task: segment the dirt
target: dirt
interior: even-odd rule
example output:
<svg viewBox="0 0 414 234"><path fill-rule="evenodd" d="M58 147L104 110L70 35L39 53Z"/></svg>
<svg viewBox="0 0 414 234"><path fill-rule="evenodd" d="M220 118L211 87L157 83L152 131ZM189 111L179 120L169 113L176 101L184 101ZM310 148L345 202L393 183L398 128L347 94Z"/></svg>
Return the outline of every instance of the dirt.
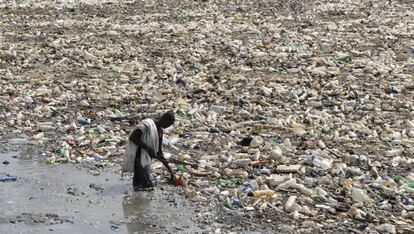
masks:
<svg viewBox="0 0 414 234"><path fill-rule="evenodd" d="M20 151L3 149L0 153L0 160L7 160L10 164L0 164L0 175L12 175L17 177L16 181L0 183L0 233L137 233L211 233L218 230L235 230L245 233L273 233L272 229L289 231L289 225L283 225L281 216L270 225L271 219L264 219L263 224L260 218L241 213L224 211L218 202L213 200L206 205L192 202L186 198L183 187L176 187L168 184L164 178L159 179L154 190L136 192L132 191L132 179L128 176L121 176L118 172L120 168L103 169L97 177L85 166L69 164L46 165L34 150L26 149Z"/></svg>
<svg viewBox="0 0 414 234"><path fill-rule="evenodd" d="M87 169L66 164L58 165L45 165L35 158L29 158L25 155L16 151L9 151L0 153L0 159L10 161L8 165L0 164L0 172L16 176L17 180L13 182L2 182L0 189L0 203L2 208L0 212L0 233L108 233L116 231L118 233L150 232L173 233L178 231L192 233L198 232L202 230L197 223L194 204L187 202L181 189L165 184L160 185L150 192L132 192L130 178L124 178L110 170L105 170L98 176L91 175Z"/></svg>
<svg viewBox="0 0 414 234"><path fill-rule="evenodd" d="M216 230L233 231L240 233L272 233L276 232L295 233L299 226L301 233L311 233L316 230L320 232L341 233L348 232L345 225L333 231L331 225L326 224L315 226L293 220L282 211L278 210L273 210L262 213L233 211L226 210L214 199L207 205L194 203L187 199L184 193L184 188L171 186L165 181L159 181L153 191L132 192L131 177L122 177L117 173L119 168L104 169L97 177L87 168L80 165L67 164L45 165L39 156L30 156L31 149L22 151L4 151L0 153L0 160L7 160L9 164L0 164L0 175L6 174L16 176L17 180L13 182L1 182L0 193L0 204L3 208L0 212L0 233L136 233L210 233ZM332 215L331 223L335 221L336 216Z"/></svg>
<svg viewBox="0 0 414 234"><path fill-rule="evenodd" d="M0 182L0 204L3 208L0 212L0 233L131 233L211 233L218 230L242 233L272 233L276 232L292 233L298 230L294 227L300 226L301 233L310 233L316 230L321 231L332 231L330 225L322 225L318 227L306 225L306 222L299 224L279 210L271 210L263 213L234 211L227 211L222 204L212 197L207 205L195 203L186 198L183 187L175 187L167 183L165 178L158 178L158 183L154 190L137 192L132 191L132 178L120 175L118 167L102 169L98 175L86 165L60 164L48 165L44 163L40 154L29 147L19 146L14 148L0 151L0 160L10 162L6 164L0 164L0 175L9 175L16 176L17 180L13 182ZM346 232L345 227L338 229L338 233Z"/></svg>

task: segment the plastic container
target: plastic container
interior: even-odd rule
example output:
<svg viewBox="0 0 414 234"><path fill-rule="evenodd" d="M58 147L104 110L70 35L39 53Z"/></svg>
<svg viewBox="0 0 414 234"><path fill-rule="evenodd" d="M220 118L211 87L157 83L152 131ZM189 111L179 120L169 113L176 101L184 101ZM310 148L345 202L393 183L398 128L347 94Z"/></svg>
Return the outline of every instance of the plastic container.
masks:
<svg viewBox="0 0 414 234"><path fill-rule="evenodd" d="M275 193L275 191L269 189L267 190L257 190L252 192L251 195L254 197L258 197L267 196L269 197L274 195Z"/></svg>
<svg viewBox="0 0 414 234"><path fill-rule="evenodd" d="M91 124L91 119L89 119L79 118L78 121L80 125L87 125Z"/></svg>
<svg viewBox="0 0 414 234"><path fill-rule="evenodd" d="M23 138L17 138L13 139L11 139L10 138L9 143L13 145L17 145L26 144L27 143L27 139Z"/></svg>
<svg viewBox="0 0 414 234"><path fill-rule="evenodd" d="M296 202L297 196L290 196L286 202L285 205L285 210L289 212L291 212L295 210L296 210L297 206Z"/></svg>
<svg viewBox="0 0 414 234"><path fill-rule="evenodd" d="M198 180L194 182L195 185L199 187L205 187L209 186L209 181L205 180L204 181L202 180Z"/></svg>
<svg viewBox="0 0 414 234"><path fill-rule="evenodd" d="M178 166L177 164L177 170L180 172L184 172L184 165L183 164L179 164Z"/></svg>
<svg viewBox="0 0 414 234"><path fill-rule="evenodd" d="M13 176L6 175L4 176L0 176L0 181L3 182L12 182L17 180L17 177Z"/></svg>
<svg viewBox="0 0 414 234"><path fill-rule="evenodd" d="M175 177L173 183L175 184L173 185L180 186L184 185L184 180L182 176L177 176L179 177Z"/></svg>
<svg viewBox="0 0 414 234"><path fill-rule="evenodd" d="M311 155L311 159L314 166L327 170L331 168L332 166L332 164L330 160L328 159L322 158L318 156L314 156L316 155L312 156Z"/></svg>
<svg viewBox="0 0 414 234"><path fill-rule="evenodd" d="M368 196L364 190L358 188L354 188L352 189L352 193L351 195L354 201L357 202L373 203L373 200Z"/></svg>

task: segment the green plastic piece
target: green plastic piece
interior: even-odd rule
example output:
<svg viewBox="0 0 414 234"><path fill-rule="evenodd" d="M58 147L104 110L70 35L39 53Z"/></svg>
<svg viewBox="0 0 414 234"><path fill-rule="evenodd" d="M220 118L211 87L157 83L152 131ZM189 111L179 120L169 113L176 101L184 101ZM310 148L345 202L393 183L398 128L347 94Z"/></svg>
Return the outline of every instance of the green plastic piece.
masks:
<svg viewBox="0 0 414 234"><path fill-rule="evenodd" d="M178 166L177 164L177 170L180 172L184 172L184 165L183 164L179 164Z"/></svg>
<svg viewBox="0 0 414 234"><path fill-rule="evenodd" d="M392 179L394 179L394 181L398 183L398 181L399 183L402 178L401 176L396 176Z"/></svg>
<svg viewBox="0 0 414 234"><path fill-rule="evenodd" d="M219 179L218 183L222 186L230 186L235 184L235 180L233 179Z"/></svg>

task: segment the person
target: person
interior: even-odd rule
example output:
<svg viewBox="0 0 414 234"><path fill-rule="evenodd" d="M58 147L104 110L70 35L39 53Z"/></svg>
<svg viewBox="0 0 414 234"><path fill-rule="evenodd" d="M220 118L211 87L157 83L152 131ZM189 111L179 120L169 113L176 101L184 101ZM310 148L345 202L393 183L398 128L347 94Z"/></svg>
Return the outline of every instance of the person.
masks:
<svg viewBox="0 0 414 234"><path fill-rule="evenodd" d="M168 112L160 116L162 117L155 121L151 119L144 119L130 134L128 138L125 157L122 170L125 172L134 172L133 181L133 187L135 191L153 187L154 185L150 177L150 172L152 159L158 159L167 169L171 175L171 181L175 181L175 176L163 154L162 148L163 134L163 130L174 124L175 120L174 114L172 112Z"/></svg>

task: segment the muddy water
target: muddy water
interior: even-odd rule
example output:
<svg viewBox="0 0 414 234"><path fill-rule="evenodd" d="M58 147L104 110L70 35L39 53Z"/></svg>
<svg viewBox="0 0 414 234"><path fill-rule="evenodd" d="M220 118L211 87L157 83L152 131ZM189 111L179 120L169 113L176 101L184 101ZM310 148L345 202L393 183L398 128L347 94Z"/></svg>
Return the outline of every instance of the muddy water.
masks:
<svg viewBox="0 0 414 234"><path fill-rule="evenodd" d="M157 186L155 190L150 192L131 192L131 178L123 178L109 170L103 171L98 177L89 174L87 169L69 165L45 165L38 161L18 152L2 152L0 156L0 162L9 161L8 165L0 163L0 176L7 174L16 176L17 180L13 182L0 182L0 233L142 233L195 233L200 232L200 228L196 225L195 218L194 205L186 201L181 189L164 184Z"/></svg>

